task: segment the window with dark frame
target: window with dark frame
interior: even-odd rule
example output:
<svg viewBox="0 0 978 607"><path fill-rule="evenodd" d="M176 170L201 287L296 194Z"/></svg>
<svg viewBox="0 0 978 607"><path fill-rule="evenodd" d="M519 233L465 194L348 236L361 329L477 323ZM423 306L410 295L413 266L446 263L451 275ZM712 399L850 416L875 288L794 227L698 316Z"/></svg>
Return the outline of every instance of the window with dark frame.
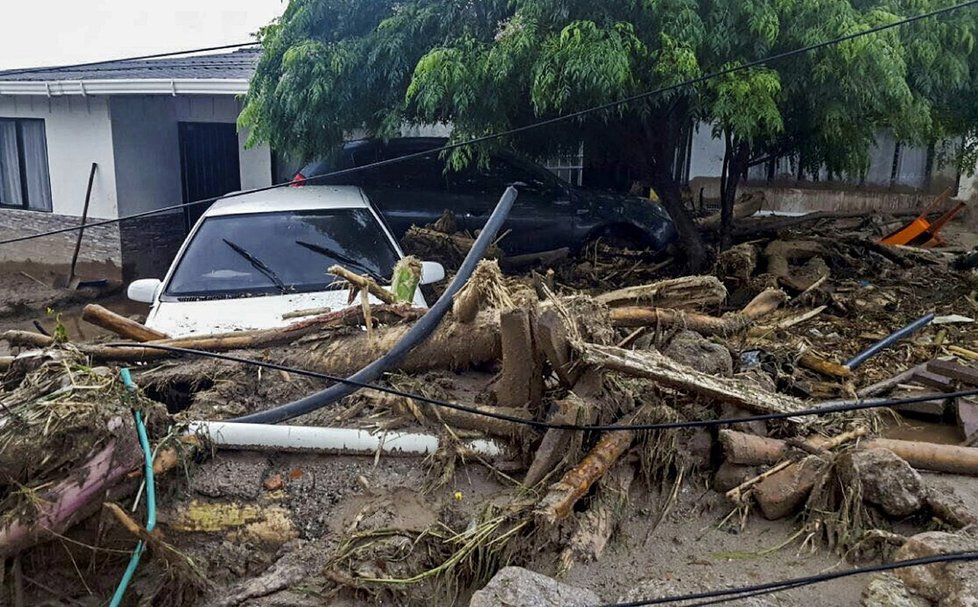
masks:
<svg viewBox="0 0 978 607"><path fill-rule="evenodd" d="M20 119L0 118L0 207L16 208L52 212L52 201L44 119Z"/></svg>

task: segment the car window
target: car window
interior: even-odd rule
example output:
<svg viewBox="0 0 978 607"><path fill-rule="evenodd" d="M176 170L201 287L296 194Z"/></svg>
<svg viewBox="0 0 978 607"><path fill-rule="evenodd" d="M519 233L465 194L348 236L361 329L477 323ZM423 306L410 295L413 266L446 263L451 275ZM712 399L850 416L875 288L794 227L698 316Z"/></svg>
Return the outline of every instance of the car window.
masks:
<svg viewBox="0 0 978 607"><path fill-rule="evenodd" d="M444 190L446 186L446 178L444 172L444 162L438 158L436 153L430 156L415 158L371 169L365 171L362 179L363 187L368 188L368 192L370 187L396 190L400 189L416 191Z"/></svg>
<svg viewBox="0 0 978 607"><path fill-rule="evenodd" d="M491 156L487 166L473 165L458 172L450 173L449 180L453 192L473 196L499 197L508 186L515 185L521 193L545 197L553 197L559 193L558 180L545 170L535 171L512 159L502 156Z"/></svg>
<svg viewBox="0 0 978 607"><path fill-rule="evenodd" d="M336 279L325 271L330 266L338 263L359 274L372 274L388 282L399 257L374 216L367 209L338 209L317 211L297 211L208 217L194 235L167 286L164 298L237 296L282 293L276 282L281 282L289 292L306 292L326 289Z"/></svg>

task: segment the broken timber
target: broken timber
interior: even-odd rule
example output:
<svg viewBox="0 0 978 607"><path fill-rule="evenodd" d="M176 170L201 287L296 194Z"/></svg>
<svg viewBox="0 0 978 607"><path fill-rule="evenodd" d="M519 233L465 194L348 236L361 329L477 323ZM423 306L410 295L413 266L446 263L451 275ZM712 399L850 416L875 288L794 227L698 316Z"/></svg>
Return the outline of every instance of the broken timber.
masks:
<svg viewBox="0 0 978 607"><path fill-rule="evenodd" d="M595 297L595 301L613 307L646 303L665 308L684 309L700 308L720 305L726 300L727 290L719 279L713 276L691 276L665 280L646 285L630 287L602 294Z"/></svg>
<svg viewBox="0 0 978 607"><path fill-rule="evenodd" d="M742 379L717 377L697 371L656 351L632 351L610 346L583 344L581 348L585 362L629 375L653 380L667 387L732 404L748 411L761 414L772 413L788 413L806 408L805 403L799 399L786 395L767 391L755 383Z"/></svg>

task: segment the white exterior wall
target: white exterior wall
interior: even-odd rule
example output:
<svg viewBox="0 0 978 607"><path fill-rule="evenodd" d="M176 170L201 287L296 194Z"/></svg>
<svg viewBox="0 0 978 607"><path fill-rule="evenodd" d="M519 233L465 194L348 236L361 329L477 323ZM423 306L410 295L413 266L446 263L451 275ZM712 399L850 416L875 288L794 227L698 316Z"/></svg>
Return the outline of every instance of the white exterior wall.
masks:
<svg viewBox="0 0 978 607"><path fill-rule="evenodd" d="M182 199L178 122L197 122L236 123L240 108L238 100L230 96L115 96L111 101L113 137L118 178L118 191L121 214L130 214L179 203ZM241 188L248 189L271 185L272 173L270 149L264 145L245 150L247 132L241 132L238 137Z"/></svg>
<svg viewBox="0 0 978 607"><path fill-rule="evenodd" d="M117 216L116 171L108 99L96 97L72 97L0 96L0 118L39 118L45 121L52 199L52 212L59 215L80 216L83 210L86 188L92 162L96 162L98 167L93 185L89 216L93 218L112 218Z"/></svg>
<svg viewBox="0 0 978 607"><path fill-rule="evenodd" d="M117 187L120 215L127 215L179 203L182 197L178 135L173 97L127 96L111 97L112 136L117 173Z"/></svg>
<svg viewBox="0 0 978 607"><path fill-rule="evenodd" d="M723 140L713 138L712 127L705 123L700 123L694 131L691 145L689 178L704 177L717 177L721 176L724 151Z"/></svg>

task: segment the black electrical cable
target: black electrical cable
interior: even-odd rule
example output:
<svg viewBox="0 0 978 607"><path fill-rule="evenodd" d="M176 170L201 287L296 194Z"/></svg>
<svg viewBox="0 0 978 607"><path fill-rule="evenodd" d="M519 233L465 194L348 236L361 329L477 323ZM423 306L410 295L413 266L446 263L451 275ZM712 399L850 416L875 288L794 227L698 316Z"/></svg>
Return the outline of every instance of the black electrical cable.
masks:
<svg viewBox="0 0 978 607"><path fill-rule="evenodd" d="M425 157L522 133L582 117L591 113L612 109L629 103L705 82L710 80L841 43L976 5L978 0L968 0L961 3L909 17L836 38L723 69L672 85L661 87L614 101L507 130L445 145L441 147L396 157L320 175L307 179L308 184L327 179ZM220 196L182 203L120 217L87 223L84 229L101 226L163 213L203 204L209 204L221 199L227 199L289 186L291 181L240 191ZM82 225L57 229L41 233L0 240L0 245L10 244L65 233L82 230Z"/></svg>
<svg viewBox="0 0 978 607"><path fill-rule="evenodd" d="M133 348L145 348L222 360L283 371L302 376L331 381L359 388L367 388L437 406L545 430L550 429L581 431L642 431L665 430L720 426L757 421L766 421L824 415L828 414L890 407L934 400L973 396L978 395L978 389L974 389L948 393L931 394L905 398L873 399L850 401L834 401L829 405L789 412L762 414L744 417L643 424L578 425L531 420L433 398L376 384L358 381L329 374L268 362L225 354L160 344L146 343L117 342L104 344L108 347Z"/></svg>
<svg viewBox="0 0 978 607"><path fill-rule="evenodd" d="M504 223L518 195L517 190L510 185L504 192L463 261L451 282L435 303L411 327L390 350L343 381L296 401L279 405L262 411L235 418L229 421L244 423L278 423L323 408L352 393L359 388L355 385L373 382L393 367L414 348L427 339L452 307L455 295L467 282Z"/></svg>
<svg viewBox="0 0 978 607"><path fill-rule="evenodd" d="M224 50L227 50L259 45L259 41L238 43L184 50L155 53L151 54L65 65L25 68L18 68L0 71L0 76L4 77L35 73L41 73L54 70L61 71L66 71L113 64L117 63L148 60Z"/></svg>
<svg viewBox="0 0 978 607"><path fill-rule="evenodd" d="M767 594L783 590L806 586L852 576L891 571L898 569L942 563L978 561L978 552L968 551L942 554L865 567L851 569L844 571L821 574L731 589L709 591L682 595L620 603L608 603L598 607L644 607L693 600L723 598L719 601L709 601L693 604L697 606L711 605L721 602L736 600L760 594Z"/></svg>

